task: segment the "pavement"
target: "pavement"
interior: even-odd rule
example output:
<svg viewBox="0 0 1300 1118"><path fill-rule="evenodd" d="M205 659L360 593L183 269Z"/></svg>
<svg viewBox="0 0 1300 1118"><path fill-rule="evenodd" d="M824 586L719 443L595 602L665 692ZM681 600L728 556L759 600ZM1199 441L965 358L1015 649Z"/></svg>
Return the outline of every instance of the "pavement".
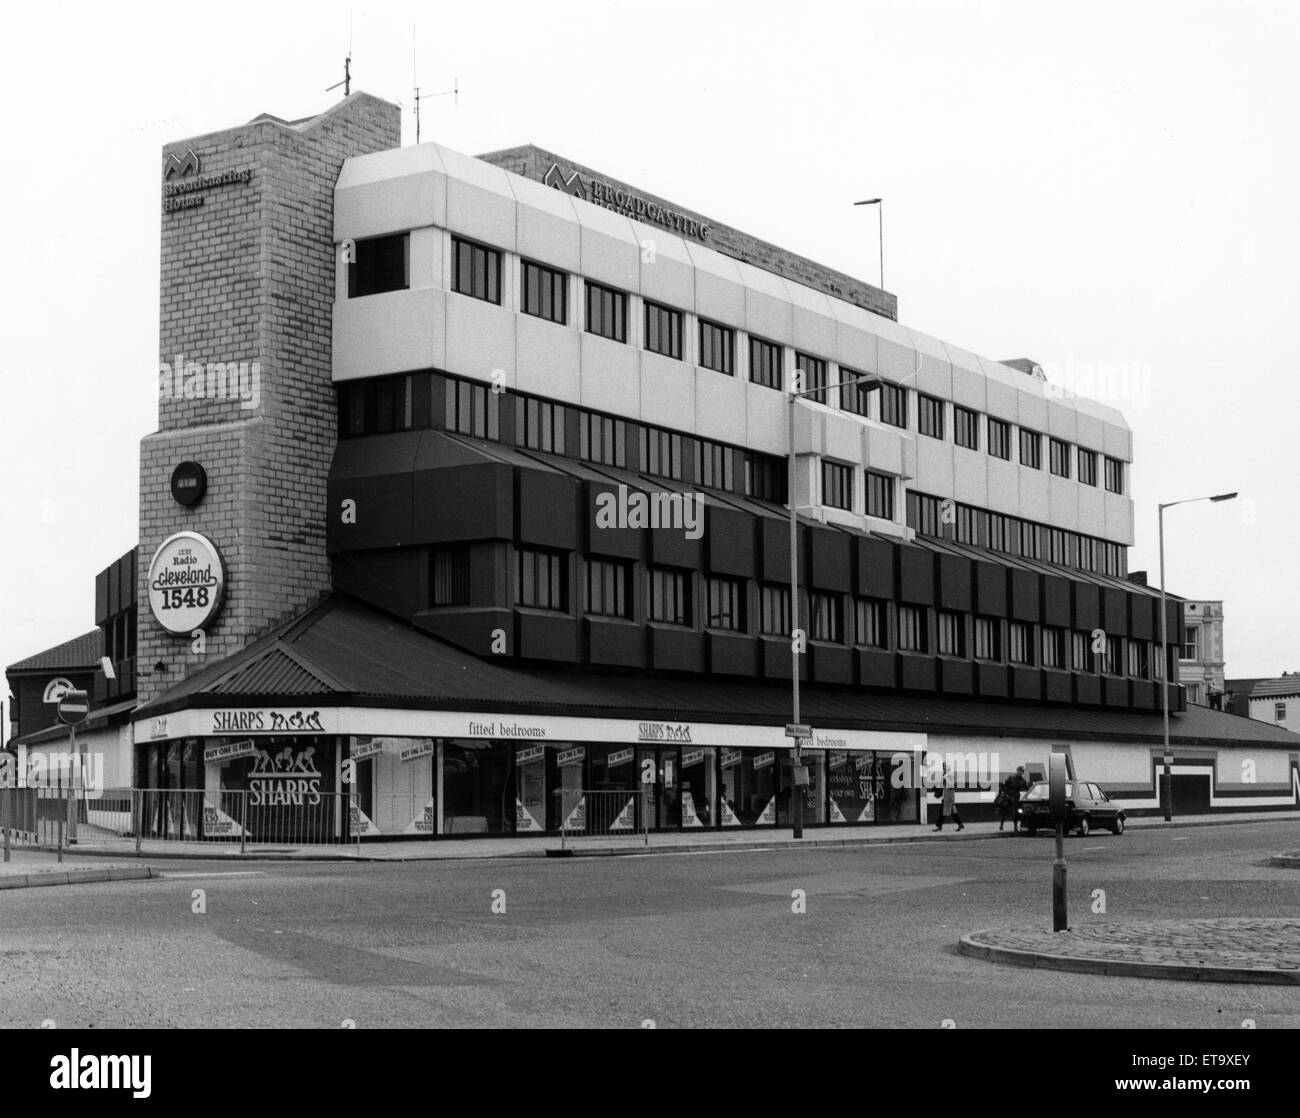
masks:
<svg viewBox="0 0 1300 1118"><path fill-rule="evenodd" d="M990 840L1051 842L1048 831L1034 837L999 829L996 821L967 824L960 833L950 825L937 833L930 824L894 824L875 827L807 828L802 839L794 840L790 827L724 831L668 832L639 835L566 838L562 848L559 836L372 840L356 845L251 845L241 855L237 842L185 842L144 840L141 856L152 859L272 860L391 862L570 856L588 857L630 855L677 850L708 852L753 849L771 850L816 847L853 847L924 842L963 842ZM1184 817L1165 823L1161 817L1129 817L1125 826L1130 830L1154 830L1242 824L1300 822L1300 812L1248 812ZM135 839L101 831L93 834L83 825L83 838L72 849L77 857L136 858Z"/></svg>
<svg viewBox="0 0 1300 1118"><path fill-rule="evenodd" d="M958 944L961 954L995 962L1053 970L1134 977L1300 986L1300 918L1239 918L1134 921L1112 924L1088 924L1055 934L1044 929L1004 928L987 929L962 936Z"/></svg>

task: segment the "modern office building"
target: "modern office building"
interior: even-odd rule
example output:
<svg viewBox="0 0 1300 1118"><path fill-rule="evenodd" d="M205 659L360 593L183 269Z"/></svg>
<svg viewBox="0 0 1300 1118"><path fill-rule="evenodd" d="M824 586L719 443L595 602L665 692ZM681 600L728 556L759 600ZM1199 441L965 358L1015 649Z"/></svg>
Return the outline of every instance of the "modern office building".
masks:
<svg viewBox="0 0 1300 1118"><path fill-rule="evenodd" d="M1056 390L1031 360L992 361L901 325L895 296L582 165L530 146L473 158L432 143L400 148L398 108L356 93L318 117L292 123L264 115L242 127L173 144L164 149L159 430L143 440L131 766L135 786L276 791L283 806L352 786L361 809L331 824L372 834L514 834L581 825L585 790L628 793L616 825L636 823L633 791L646 789L652 828L788 825L797 793L811 825L876 824L925 818L924 774L955 759L974 814L988 809L990 787L1021 763L1040 773L1053 749L1136 811L1155 810L1163 686L1172 707L1177 810L1294 807L1300 794L1300 736L1186 704L1176 657L1160 646L1159 594L1125 577L1133 532L1131 431L1118 411ZM802 679L808 782L796 792L789 724L792 664ZM789 503L797 508L798 589L791 588ZM1171 648L1184 638L1181 608L1169 602ZM1255 759L1256 783L1239 784L1243 757ZM790 387L813 390L795 404L790 446Z"/></svg>

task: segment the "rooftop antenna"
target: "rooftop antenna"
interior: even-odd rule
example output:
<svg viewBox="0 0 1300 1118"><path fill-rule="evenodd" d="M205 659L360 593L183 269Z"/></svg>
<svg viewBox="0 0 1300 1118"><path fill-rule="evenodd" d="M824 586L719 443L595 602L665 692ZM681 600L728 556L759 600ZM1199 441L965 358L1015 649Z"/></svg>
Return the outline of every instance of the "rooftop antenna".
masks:
<svg viewBox="0 0 1300 1118"><path fill-rule="evenodd" d="M458 105L458 78L453 78L453 89L421 94L418 84L414 86L414 95L413 99L415 122L415 141L418 145L420 141L420 103L423 98L433 98L448 95L452 95L454 99L454 104ZM418 81L416 70L416 58L415 29L413 25L413 80Z"/></svg>
<svg viewBox="0 0 1300 1118"><path fill-rule="evenodd" d="M350 66L352 46L352 12L350 8L349 13L349 44L344 67L345 75L343 81L336 83L325 90L327 93L337 89L341 84L344 88L344 93L345 97L350 96Z"/></svg>

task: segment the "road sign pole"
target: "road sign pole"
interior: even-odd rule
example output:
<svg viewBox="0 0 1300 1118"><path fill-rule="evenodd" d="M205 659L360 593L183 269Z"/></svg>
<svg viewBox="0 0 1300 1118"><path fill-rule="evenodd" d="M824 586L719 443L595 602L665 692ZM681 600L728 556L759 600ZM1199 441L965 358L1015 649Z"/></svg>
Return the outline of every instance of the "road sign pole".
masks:
<svg viewBox="0 0 1300 1118"><path fill-rule="evenodd" d="M1053 933L1068 930L1067 896L1067 869L1064 856L1064 835L1065 819L1061 818L1056 821L1055 830L1056 856L1053 865Z"/></svg>

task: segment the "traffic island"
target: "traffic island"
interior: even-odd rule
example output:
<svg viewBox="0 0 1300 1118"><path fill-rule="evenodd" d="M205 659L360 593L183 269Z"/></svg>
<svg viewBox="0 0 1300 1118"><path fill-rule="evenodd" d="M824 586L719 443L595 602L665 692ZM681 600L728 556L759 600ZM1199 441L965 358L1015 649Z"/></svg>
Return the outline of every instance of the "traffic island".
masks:
<svg viewBox="0 0 1300 1118"><path fill-rule="evenodd" d="M1268 865L1277 868L1283 868L1300 869L1300 850L1293 850L1276 854L1270 857Z"/></svg>
<svg viewBox="0 0 1300 1118"><path fill-rule="evenodd" d="M150 865L119 865L32 870L28 872L0 872L0 890L49 886L119 881L142 880L159 876L158 871Z"/></svg>
<svg viewBox="0 0 1300 1118"><path fill-rule="evenodd" d="M1300 985L1300 918L1214 918L1194 920L1141 921L1125 923L1091 923L1056 934L1047 929L993 928L966 934L959 942L960 954L1005 964L1101 975L1204 981L1286 985Z"/></svg>

